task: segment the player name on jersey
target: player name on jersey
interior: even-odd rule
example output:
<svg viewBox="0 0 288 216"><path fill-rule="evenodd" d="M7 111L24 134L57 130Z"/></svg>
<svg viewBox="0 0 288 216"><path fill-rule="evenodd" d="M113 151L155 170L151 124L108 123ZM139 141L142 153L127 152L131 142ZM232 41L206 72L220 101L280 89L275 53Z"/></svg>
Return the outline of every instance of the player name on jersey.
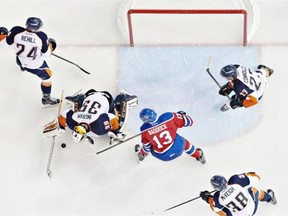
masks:
<svg viewBox="0 0 288 216"><path fill-rule="evenodd" d="M244 67L240 67L242 68L242 72L241 70L243 77L243 81L246 83L250 82L249 81L247 74L247 70L250 70Z"/></svg>
<svg viewBox="0 0 288 216"><path fill-rule="evenodd" d="M30 37L22 35L21 38L21 40L27 42L36 43L36 42L35 38Z"/></svg>
<svg viewBox="0 0 288 216"><path fill-rule="evenodd" d="M232 187L227 190L229 191L227 191L223 194L221 195L221 199L224 200L228 197L231 195L229 194L231 194L236 190Z"/></svg>
<svg viewBox="0 0 288 216"><path fill-rule="evenodd" d="M149 130L148 131L149 135L152 135L163 130L167 129L167 128L166 124L162 124L164 125L161 125L157 127L153 128Z"/></svg>
<svg viewBox="0 0 288 216"><path fill-rule="evenodd" d="M86 119L92 119L92 116L89 114L83 114L79 113L77 116L77 118Z"/></svg>

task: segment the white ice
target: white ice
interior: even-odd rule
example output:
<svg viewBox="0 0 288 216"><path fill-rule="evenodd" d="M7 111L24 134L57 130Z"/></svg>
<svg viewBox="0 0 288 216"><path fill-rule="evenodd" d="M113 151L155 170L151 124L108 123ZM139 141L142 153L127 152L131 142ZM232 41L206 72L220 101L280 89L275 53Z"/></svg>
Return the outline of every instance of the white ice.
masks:
<svg viewBox="0 0 288 216"><path fill-rule="evenodd" d="M139 110L145 106L154 107L158 112L184 110L192 116L195 122L193 127L178 131L193 143L203 149L206 155L207 162L204 166L184 154L176 160L166 163L157 160L151 156L146 158L144 162L138 165L133 152L134 144L141 142L137 138L99 155L96 152L108 147L108 137L95 138L95 144L91 145L87 142L77 144L72 141L70 131L57 139L52 164L53 179L49 180L46 170L51 140L42 134L43 125L55 118L57 114L57 108L41 109L40 79L25 72L20 71L15 62L14 50L0 42L0 90L1 94L0 125L1 136L0 149L0 215L151 215L152 211L156 215L214 215L207 204L199 199L164 213L163 210L198 196L201 190L212 190L208 180L215 174L221 174L228 177L232 174L255 170L262 178L258 188L264 189L273 188L279 203L275 206L260 202L257 215L288 215L285 203L288 190L287 182L286 153L287 148L286 134L288 130L287 121L286 82L287 76L286 65L288 46L287 14L288 2L283 0L254 0L258 7L261 20L252 39L247 47L241 47L242 36L225 33L218 24L212 24L209 28L213 33L206 33L203 37L207 41L201 46L193 36L196 26L190 28L190 22L183 24L189 35L183 38L167 28L173 24L173 18L158 19L159 23L164 22L166 26L149 28L148 24L153 22L153 18L145 16L137 21L146 28L147 38L140 26L134 28L137 35L134 48L130 48L127 35L126 12L129 7L166 8L176 7L191 8L191 1L130 1L108 0L86 1L1 1L1 26L12 27L16 25L23 25L28 16L40 16L44 22L44 31L59 43L55 53L76 63L91 73L90 77L74 66L54 57L47 60L53 72L53 96L60 96L62 89L67 97L80 89L87 90L91 88L110 91L115 97L122 87L139 96L139 106L129 113L127 131L129 137L139 132L140 121L138 117ZM254 67L261 63L268 65L276 71L269 80L269 88L258 106L247 110L230 110L222 114L218 109L226 100L217 93L217 86L205 71L209 55L213 55L212 73L221 83L225 83L218 74L219 69L232 61ZM205 8L216 7L215 0L213 4L206 0ZM218 37L222 34L227 38L227 43L223 43ZM232 28L236 18L231 18L231 23L227 22ZM59 146L63 141L68 146L64 149ZM236 30L242 28L242 23L238 21ZM172 34L171 38L163 38L167 33ZM225 0L221 1L221 7L226 6ZM179 22L184 22L186 18L181 18ZM166 90L164 83L170 84Z"/></svg>

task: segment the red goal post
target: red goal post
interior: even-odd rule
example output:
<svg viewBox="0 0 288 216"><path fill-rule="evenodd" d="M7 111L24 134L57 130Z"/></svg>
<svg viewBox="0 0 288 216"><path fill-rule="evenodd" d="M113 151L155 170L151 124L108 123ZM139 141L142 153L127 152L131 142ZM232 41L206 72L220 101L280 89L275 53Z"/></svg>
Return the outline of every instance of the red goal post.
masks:
<svg viewBox="0 0 288 216"><path fill-rule="evenodd" d="M247 46L247 11L242 9L131 9L127 12L128 22L129 35L130 45L132 47L134 47L133 26L132 28L132 14L238 14L243 15L243 46Z"/></svg>

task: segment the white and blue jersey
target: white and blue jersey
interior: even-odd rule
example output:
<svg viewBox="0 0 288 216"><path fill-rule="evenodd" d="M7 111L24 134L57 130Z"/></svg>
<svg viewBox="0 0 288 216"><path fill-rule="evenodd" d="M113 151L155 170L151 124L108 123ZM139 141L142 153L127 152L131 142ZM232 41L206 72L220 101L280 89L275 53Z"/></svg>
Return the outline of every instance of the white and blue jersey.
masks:
<svg viewBox="0 0 288 216"><path fill-rule="evenodd" d="M17 58L17 63L23 68L35 69L39 68L43 65L45 58L50 56L52 52L48 42L48 38L46 34L42 31L36 32L31 32L24 28L19 26L14 26L10 31L7 37L6 36L6 41L8 45L13 45Z"/></svg>
<svg viewBox="0 0 288 216"><path fill-rule="evenodd" d="M270 195L263 191L259 190L253 186L260 181L260 177L254 173L244 173L246 174L234 175L228 180L228 187L221 191L218 191L213 195L212 210L216 212L224 212L228 216L251 216L255 214L257 210L259 200L260 201L264 201L268 202L271 198Z"/></svg>
<svg viewBox="0 0 288 216"><path fill-rule="evenodd" d="M109 114L110 106L108 99L101 92L97 92L85 98L82 105L77 112L70 110L63 116L66 116L66 122L68 127L73 131L74 127L82 123L86 124L89 127L87 135L97 137L101 135L107 134L111 129L110 120L117 117L114 114L110 113Z"/></svg>

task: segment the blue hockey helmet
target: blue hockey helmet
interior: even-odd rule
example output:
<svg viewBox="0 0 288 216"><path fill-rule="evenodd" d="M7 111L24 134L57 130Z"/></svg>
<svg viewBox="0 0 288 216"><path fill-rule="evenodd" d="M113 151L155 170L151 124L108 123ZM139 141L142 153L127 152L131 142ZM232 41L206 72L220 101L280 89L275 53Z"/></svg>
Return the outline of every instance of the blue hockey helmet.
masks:
<svg viewBox="0 0 288 216"><path fill-rule="evenodd" d="M37 32L43 25L43 23L41 19L36 17L29 17L26 22L26 29L29 31L33 32Z"/></svg>
<svg viewBox="0 0 288 216"><path fill-rule="evenodd" d="M227 186L227 182L226 178L220 175L215 175L211 178L210 182L212 186L215 190L220 191L224 190Z"/></svg>
<svg viewBox="0 0 288 216"><path fill-rule="evenodd" d="M231 64L229 65L227 65L221 69L220 74L227 79L230 80L234 79L237 75L237 69L235 65Z"/></svg>
<svg viewBox="0 0 288 216"><path fill-rule="evenodd" d="M139 115L141 120L145 123L151 123L156 121L157 117L157 113L152 109L148 108L145 108L141 110L140 115Z"/></svg>

